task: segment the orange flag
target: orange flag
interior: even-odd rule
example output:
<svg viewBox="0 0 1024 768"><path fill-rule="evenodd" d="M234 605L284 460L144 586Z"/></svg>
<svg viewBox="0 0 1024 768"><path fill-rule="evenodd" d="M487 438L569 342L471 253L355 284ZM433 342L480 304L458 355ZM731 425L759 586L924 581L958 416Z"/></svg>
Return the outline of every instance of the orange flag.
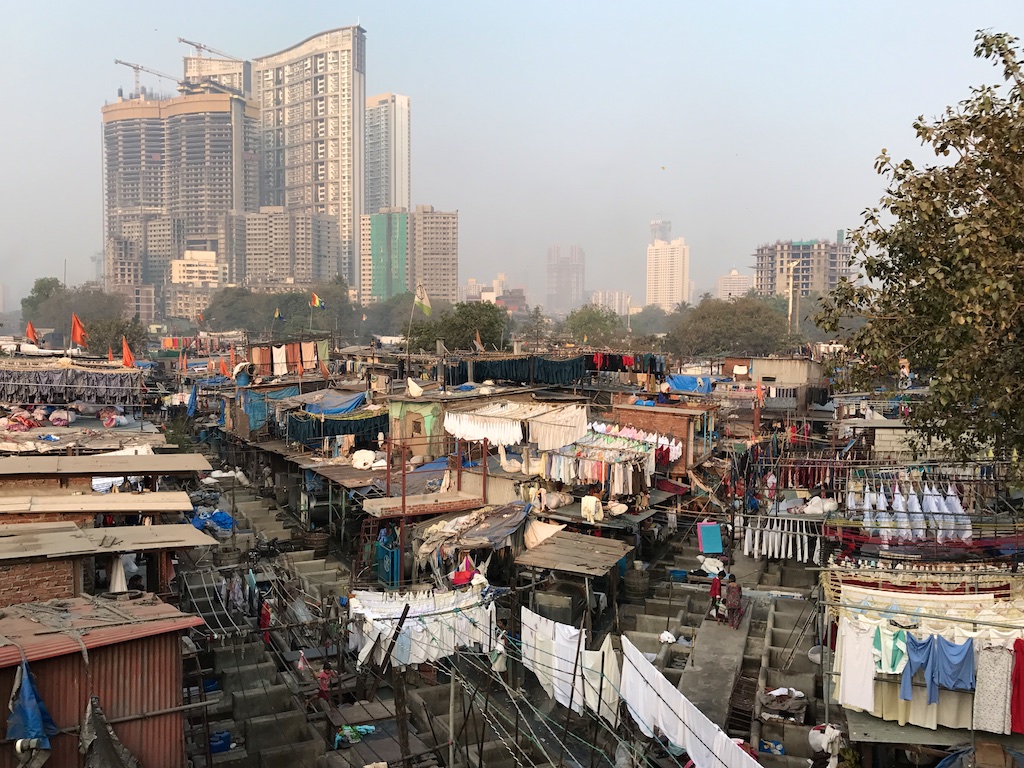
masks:
<svg viewBox="0 0 1024 768"><path fill-rule="evenodd" d="M230 378L230 374L228 370L227 365L223 357L220 357L220 371L221 375L225 377Z"/></svg>
<svg viewBox="0 0 1024 768"><path fill-rule="evenodd" d="M235 349L233 343L230 346L230 365L232 372L233 372L237 364L236 361L236 356Z"/></svg>
<svg viewBox="0 0 1024 768"><path fill-rule="evenodd" d="M187 355L184 350L182 350L181 357L181 370L183 374L187 373L187 365L188 367Z"/></svg>
<svg viewBox="0 0 1024 768"><path fill-rule="evenodd" d="M112 348L112 347L108 346L108 361L113 361L114 359Z"/></svg>
<svg viewBox="0 0 1024 768"><path fill-rule="evenodd" d="M324 361L320 359L319 364L321 374L324 380L328 380L330 378L330 374L328 369Z"/></svg>
<svg viewBox="0 0 1024 768"><path fill-rule="evenodd" d="M133 368L135 365L135 360L125 336L122 336L122 366L128 368Z"/></svg>
<svg viewBox="0 0 1024 768"><path fill-rule="evenodd" d="M38 345L38 338L37 333L31 321L29 321L26 326L24 334L27 340L36 345Z"/></svg>
<svg viewBox="0 0 1024 768"><path fill-rule="evenodd" d="M300 356L296 363L296 371L300 379L304 374L304 368L302 364L301 355Z"/></svg>
<svg viewBox="0 0 1024 768"><path fill-rule="evenodd" d="M81 321L74 312L72 316L71 337L72 342L83 347L87 344L88 335L85 330L84 326Z"/></svg>

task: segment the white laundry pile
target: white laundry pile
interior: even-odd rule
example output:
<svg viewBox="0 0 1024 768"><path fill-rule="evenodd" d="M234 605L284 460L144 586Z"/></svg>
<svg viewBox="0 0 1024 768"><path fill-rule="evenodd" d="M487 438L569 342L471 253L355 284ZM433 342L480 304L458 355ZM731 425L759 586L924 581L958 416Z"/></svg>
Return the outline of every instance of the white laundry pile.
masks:
<svg viewBox="0 0 1024 768"><path fill-rule="evenodd" d="M452 654L455 648L479 643L484 651L491 651L495 629L494 604L483 605L481 596L487 582L473 584L467 591L418 594L357 591L350 601L353 633L349 648L359 651L359 664L382 663L406 603L411 608L396 642L391 657L392 663L398 666L434 661Z"/></svg>
<svg viewBox="0 0 1024 768"><path fill-rule="evenodd" d="M758 763L732 739L701 712L623 635L621 639L623 652L620 692L632 717L644 735L652 738L656 727L674 747L684 749L698 768L757 768Z"/></svg>

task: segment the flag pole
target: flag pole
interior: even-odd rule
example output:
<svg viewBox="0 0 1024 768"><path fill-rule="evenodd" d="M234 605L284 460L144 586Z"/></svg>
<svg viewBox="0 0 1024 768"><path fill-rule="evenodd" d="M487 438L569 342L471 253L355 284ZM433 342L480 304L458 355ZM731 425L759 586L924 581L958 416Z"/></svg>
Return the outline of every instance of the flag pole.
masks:
<svg viewBox="0 0 1024 768"><path fill-rule="evenodd" d="M313 303L311 299L309 303L310 307L310 314L309 331L311 332L312 328L313 310Z"/></svg>
<svg viewBox="0 0 1024 768"><path fill-rule="evenodd" d="M413 320L419 290L421 286L417 286L411 308L407 333L406 337L407 347L406 374L411 379L411 327Z"/></svg>

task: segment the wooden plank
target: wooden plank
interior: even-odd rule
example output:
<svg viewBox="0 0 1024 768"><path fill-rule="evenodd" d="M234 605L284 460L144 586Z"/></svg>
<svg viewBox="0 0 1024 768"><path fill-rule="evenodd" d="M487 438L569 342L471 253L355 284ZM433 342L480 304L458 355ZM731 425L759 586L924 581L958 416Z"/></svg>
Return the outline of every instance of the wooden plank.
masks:
<svg viewBox="0 0 1024 768"><path fill-rule="evenodd" d="M393 718L395 714L393 703L378 701L369 702L363 701L337 708L333 708L328 711L328 720L337 728L346 725L356 725L367 724L382 720Z"/></svg>

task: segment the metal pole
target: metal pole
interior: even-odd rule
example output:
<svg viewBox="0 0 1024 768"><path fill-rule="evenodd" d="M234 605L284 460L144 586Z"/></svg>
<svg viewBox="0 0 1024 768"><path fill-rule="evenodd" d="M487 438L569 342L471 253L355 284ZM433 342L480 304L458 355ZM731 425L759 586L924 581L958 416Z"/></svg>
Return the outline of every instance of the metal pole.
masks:
<svg viewBox="0 0 1024 768"><path fill-rule="evenodd" d="M572 705L574 701L575 689L575 680L578 668L580 649L585 631L584 627L589 609L589 604L586 608L586 613L581 623L578 636L571 683L569 704L567 709L566 714L561 741L561 746L558 764L558 768L562 768L566 747L566 740L570 717L572 712Z"/></svg>
<svg viewBox="0 0 1024 768"><path fill-rule="evenodd" d="M448 768L453 768L455 761L455 747L454 734L456 675L458 655L458 649L457 646L452 660L450 672L449 720L449 737Z"/></svg>

